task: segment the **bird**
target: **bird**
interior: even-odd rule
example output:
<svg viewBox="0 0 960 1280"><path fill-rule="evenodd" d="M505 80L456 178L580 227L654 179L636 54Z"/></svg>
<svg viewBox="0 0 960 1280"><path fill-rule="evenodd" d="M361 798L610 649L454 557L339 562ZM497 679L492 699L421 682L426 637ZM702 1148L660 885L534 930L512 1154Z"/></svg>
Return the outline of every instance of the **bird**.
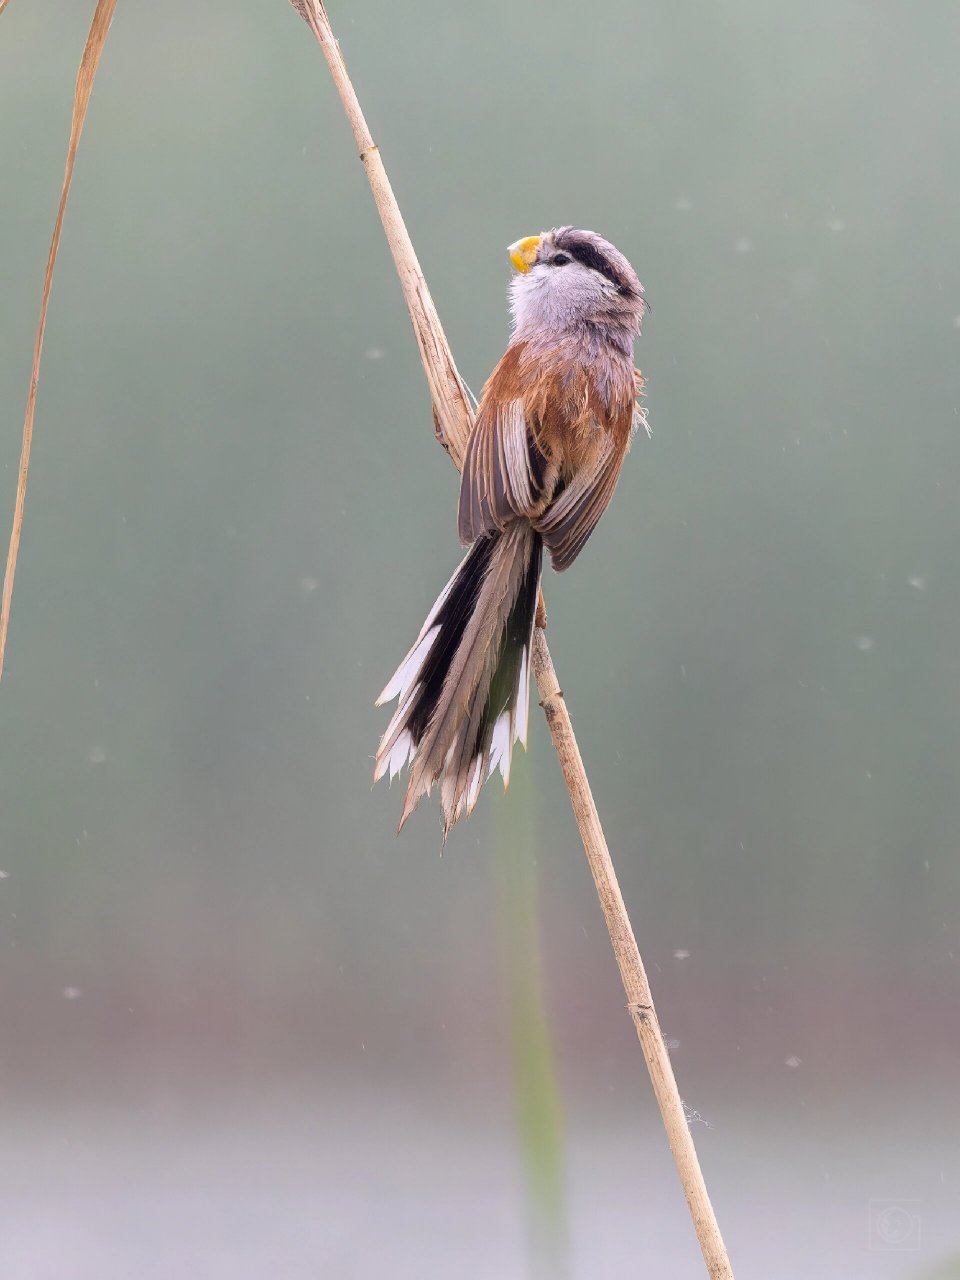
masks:
<svg viewBox="0 0 960 1280"><path fill-rule="evenodd" d="M399 702L377 748L374 782L411 766L398 833L420 800L439 784L444 843L454 823L474 810L483 782L499 768L507 786L514 742L527 740L533 631L537 613L544 548L555 571L564 571L575 561L610 502L636 427L647 422L637 397L644 382L634 367L634 348L647 306L642 285L628 259L599 233L563 226L518 240L507 248L513 271L508 292L513 327L506 350L483 388L465 455L459 495L458 533L467 553L431 609L416 640L376 702Z"/></svg>

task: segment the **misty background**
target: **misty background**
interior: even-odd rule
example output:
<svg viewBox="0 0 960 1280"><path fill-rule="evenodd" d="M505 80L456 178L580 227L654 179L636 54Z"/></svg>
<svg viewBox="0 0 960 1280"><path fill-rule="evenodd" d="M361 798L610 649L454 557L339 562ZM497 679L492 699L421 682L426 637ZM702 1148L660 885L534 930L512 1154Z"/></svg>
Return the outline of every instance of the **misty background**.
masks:
<svg viewBox="0 0 960 1280"><path fill-rule="evenodd" d="M118 5L81 145L48 318L26 517L0 701L1 1272L8 1277L523 1277L534 1271L517 1114L503 917L513 854L533 875L543 1001L562 1104L569 1275L699 1277L703 1272L554 754L539 712L507 798L494 783L441 855L438 811L424 803L397 841L401 789L371 786L373 752L387 717L372 704L457 561L455 471L436 444L417 352L373 202L319 48L287 4ZM507 243L561 222L596 228L634 261L653 307L637 350L654 438L636 440L613 505L570 574L545 578L550 644L651 981L715 1207L740 1278L960 1276L960 859L960 256L960 12L948 2L644 3L330 4L330 15L464 377L477 393L507 341ZM63 172L74 80L93 4L13 0L0 20L0 529L7 538L42 275Z"/></svg>

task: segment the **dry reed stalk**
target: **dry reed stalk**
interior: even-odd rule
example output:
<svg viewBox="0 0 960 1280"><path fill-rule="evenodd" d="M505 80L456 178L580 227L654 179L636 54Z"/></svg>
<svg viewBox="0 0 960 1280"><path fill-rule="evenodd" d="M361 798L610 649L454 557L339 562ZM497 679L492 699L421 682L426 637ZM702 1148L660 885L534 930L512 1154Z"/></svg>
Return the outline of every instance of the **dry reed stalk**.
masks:
<svg viewBox="0 0 960 1280"><path fill-rule="evenodd" d="M654 1005L646 973L625 906L563 695L559 686L542 626L535 630L533 664L541 700L597 891L640 1043L709 1276L714 1280L733 1280L733 1272L710 1201ZM474 415L378 151L367 125L322 0L290 0L313 32L324 54L350 124L394 258L430 389L437 436L460 470Z"/></svg>
<svg viewBox="0 0 960 1280"><path fill-rule="evenodd" d="M9 543L0 604L0 679L2 675L15 574L23 521L39 375L47 311L53 276L78 146L100 57L116 7L116 0L98 0L78 70L64 179L46 266L23 429L21 453L12 529ZM0 0L0 14L7 1Z"/></svg>

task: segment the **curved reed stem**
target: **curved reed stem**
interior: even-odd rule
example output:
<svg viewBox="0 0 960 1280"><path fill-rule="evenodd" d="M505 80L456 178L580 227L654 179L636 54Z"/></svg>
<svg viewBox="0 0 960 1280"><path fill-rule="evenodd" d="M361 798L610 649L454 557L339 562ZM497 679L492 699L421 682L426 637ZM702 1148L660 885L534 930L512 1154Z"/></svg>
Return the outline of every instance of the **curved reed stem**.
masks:
<svg viewBox="0 0 960 1280"><path fill-rule="evenodd" d="M668 1139L710 1278L714 1280L733 1280L733 1272L707 1190L656 1013L649 984L619 885L542 626L536 627L532 659L541 701L560 763L619 969ZM347 114L393 256L419 347L431 395L437 436L460 470L474 416L379 153L362 112L322 0L291 0L318 40Z"/></svg>
<svg viewBox="0 0 960 1280"><path fill-rule="evenodd" d="M46 266L25 414L14 513L0 601L0 679L2 674L16 568L23 521L31 451L38 384L48 304L77 151L99 61L116 6L116 0L98 0L78 71L64 179ZM7 1L0 0L0 14Z"/></svg>

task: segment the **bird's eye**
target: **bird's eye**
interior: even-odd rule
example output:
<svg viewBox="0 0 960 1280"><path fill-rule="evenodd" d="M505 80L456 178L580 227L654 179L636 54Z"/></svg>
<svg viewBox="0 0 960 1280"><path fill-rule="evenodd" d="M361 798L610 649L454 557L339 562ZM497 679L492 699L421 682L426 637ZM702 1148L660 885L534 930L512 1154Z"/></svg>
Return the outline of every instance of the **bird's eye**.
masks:
<svg viewBox="0 0 960 1280"><path fill-rule="evenodd" d="M557 254L556 254L552 260L552 265L561 266L569 264L572 260L570 256L562 252Z"/></svg>

